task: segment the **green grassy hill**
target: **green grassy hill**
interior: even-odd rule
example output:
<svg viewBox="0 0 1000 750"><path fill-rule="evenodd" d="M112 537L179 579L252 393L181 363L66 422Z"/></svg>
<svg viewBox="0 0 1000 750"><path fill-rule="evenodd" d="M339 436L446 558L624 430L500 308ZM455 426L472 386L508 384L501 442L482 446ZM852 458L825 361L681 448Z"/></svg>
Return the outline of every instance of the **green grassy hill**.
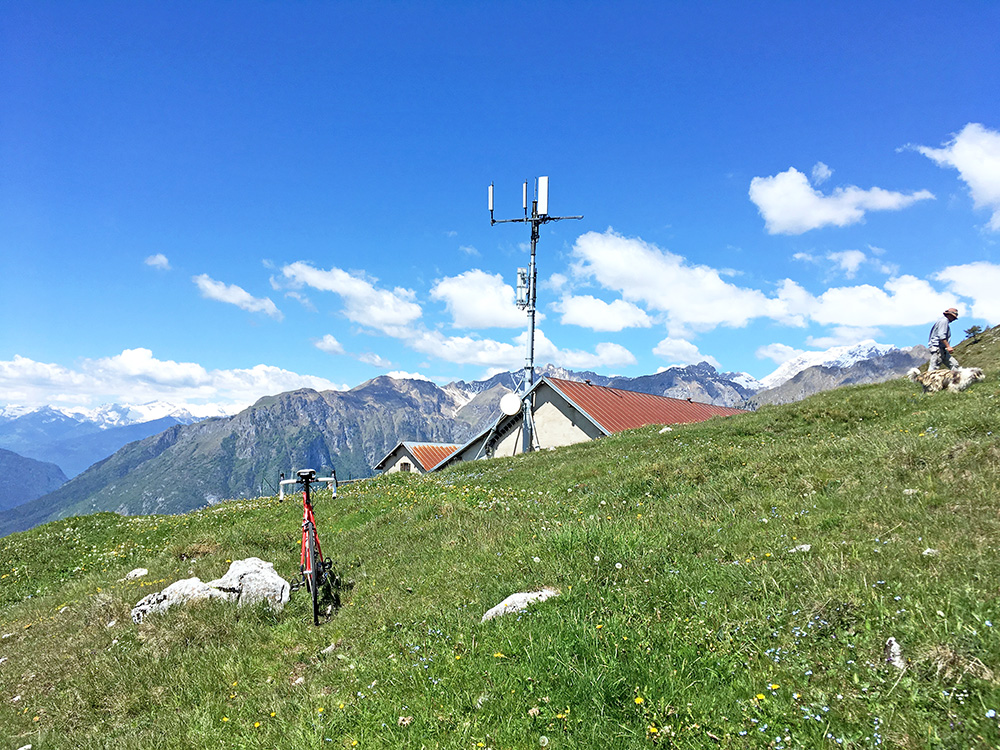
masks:
<svg viewBox="0 0 1000 750"><path fill-rule="evenodd" d="M647 428L561 450L471 464L431 477L394 475L343 487L340 499L318 503L317 515L326 550L355 584L332 619L316 628L303 591L280 614L211 603L131 623L128 610L142 596L188 576L219 577L233 559L255 555L271 561L287 579L297 573L299 505L268 498L230 502L183 516L118 517L109 513L60 521L0 539L0 732L10 748L384 748L676 747L681 748L987 748L1000 746L1000 555L1000 400L995 341L987 337L959 352L964 365L986 365L988 378L963 394L924 395L908 380L827 392L803 402L667 431ZM481 614L510 594L546 586L561 594L522 613L480 624ZM886 664L883 647L890 636L902 644L905 671ZM151 570L141 581L121 581L137 565Z"/></svg>

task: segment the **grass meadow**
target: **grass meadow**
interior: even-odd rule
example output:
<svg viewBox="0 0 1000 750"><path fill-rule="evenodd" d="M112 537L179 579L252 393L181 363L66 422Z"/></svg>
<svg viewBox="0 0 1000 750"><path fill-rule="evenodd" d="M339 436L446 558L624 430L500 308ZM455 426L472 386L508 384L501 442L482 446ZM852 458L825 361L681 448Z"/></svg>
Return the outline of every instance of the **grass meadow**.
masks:
<svg viewBox="0 0 1000 750"><path fill-rule="evenodd" d="M963 362L987 366L987 379L964 393L924 394L909 380L830 391L799 403L663 432L653 426L570 448L465 465L433 476L392 475L345 486L336 501L320 493L316 513L324 549L353 587L342 592L342 607L318 628L312 625L309 597L300 590L282 612L212 603L171 610L135 626L128 614L138 599L183 577L221 577L232 560L254 555L270 561L290 581L297 575L300 507L295 498L228 502L182 516L127 517L105 514L66 519L0 540L0 748L468 748L991 748L1000 746L1000 432L996 345L987 337L961 353ZM558 588L559 596L517 613L481 624L482 614L510 594L544 587ZM901 645L905 670L887 663L884 647L891 636ZM139 566L150 569L143 579L124 581L125 574Z"/></svg>

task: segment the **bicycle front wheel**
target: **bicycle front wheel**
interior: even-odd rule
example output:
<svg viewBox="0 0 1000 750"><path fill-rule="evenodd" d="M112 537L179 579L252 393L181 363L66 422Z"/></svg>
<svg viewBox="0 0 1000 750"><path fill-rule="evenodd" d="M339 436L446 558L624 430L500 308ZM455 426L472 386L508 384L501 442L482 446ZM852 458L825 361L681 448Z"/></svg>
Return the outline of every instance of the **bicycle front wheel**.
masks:
<svg viewBox="0 0 1000 750"><path fill-rule="evenodd" d="M310 528L307 533L307 560L308 568L305 572L306 583L311 595L312 601L314 624L319 626L319 591L321 583L323 570L322 562L319 558L316 547L316 529Z"/></svg>

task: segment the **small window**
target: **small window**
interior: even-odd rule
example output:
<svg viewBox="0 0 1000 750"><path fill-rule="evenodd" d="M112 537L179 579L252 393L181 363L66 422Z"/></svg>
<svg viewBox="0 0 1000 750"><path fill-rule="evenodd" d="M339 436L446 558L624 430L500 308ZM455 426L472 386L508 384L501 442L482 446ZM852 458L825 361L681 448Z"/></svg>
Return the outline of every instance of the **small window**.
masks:
<svg viewBox="0 0 1000 750"><path fill-rule="evenodd" d="M402 472L411 472L411 464L405 461L400 462L400 466L399 470Z"/></svg>

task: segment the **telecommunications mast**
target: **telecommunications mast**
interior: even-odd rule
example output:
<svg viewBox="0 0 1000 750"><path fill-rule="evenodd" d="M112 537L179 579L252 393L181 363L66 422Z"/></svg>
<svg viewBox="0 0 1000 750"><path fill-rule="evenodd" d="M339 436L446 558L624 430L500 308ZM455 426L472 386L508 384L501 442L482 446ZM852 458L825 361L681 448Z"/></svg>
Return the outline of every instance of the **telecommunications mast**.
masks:
<svg viewBox="0 0 1000 750"><path fill-rule="evenodd" d="M534 345L536 310L536 247L539 236L539 226L545 223L567 219L582 219L584 216L549 216L548 211L548 176L536 178L530 216L528 212L528 180L523 183L522 196L523 218L500 220L494 219L494 184L490 184L488 190L488 203L491 219L491 226L500 223L531 223L531 242L529 268L518 268L517 302L518 307L527 311L529 326L527 342L527 350L521 396L522 426L522 452L532 451L533 423L530 404L527 395L533 384L534 360Z"/></svg>

